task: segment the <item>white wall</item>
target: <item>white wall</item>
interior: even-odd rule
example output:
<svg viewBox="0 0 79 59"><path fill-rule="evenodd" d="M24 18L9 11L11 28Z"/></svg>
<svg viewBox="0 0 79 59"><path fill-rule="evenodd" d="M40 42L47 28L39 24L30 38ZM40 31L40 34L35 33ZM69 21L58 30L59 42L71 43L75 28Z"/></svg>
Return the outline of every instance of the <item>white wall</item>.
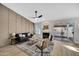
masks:
<svg viewBox="0 0 79 59"><path fill-rule="evenodd" d="M74 35L74 42L77 44L79 44L79 18L75 19L75 29L74 32L75 30Z"/></svg>

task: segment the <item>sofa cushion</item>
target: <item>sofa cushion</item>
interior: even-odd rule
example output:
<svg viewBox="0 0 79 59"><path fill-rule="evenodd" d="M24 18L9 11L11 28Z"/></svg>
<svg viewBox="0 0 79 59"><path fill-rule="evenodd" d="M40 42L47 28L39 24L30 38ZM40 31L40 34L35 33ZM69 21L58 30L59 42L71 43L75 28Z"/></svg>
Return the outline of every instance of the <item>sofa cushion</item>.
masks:
<svg viewBox="0 0 79 59"><path fill-rule="evenodd" d="M21 34L19 34L19 37L23 37L23 35Z"/></svg>
<svg viewBox="0 0 79 59"><path fill-rule="evenodd" d="M22 37L26 37L23 33Z"/></svg>
<svg viewBox="0 0 79 59"><path fill-rule="evenodd" d="M27 38L28 34L29 33L22 33L23 36L24 34Z"/></svg>

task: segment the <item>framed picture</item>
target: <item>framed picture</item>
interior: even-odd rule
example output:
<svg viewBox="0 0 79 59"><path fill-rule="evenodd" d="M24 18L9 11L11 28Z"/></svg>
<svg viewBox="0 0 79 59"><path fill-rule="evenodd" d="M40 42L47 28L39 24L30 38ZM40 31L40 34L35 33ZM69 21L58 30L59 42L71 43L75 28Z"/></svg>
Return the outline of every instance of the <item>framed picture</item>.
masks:
<svg viewBox="0 0 79 59"><path fill-rule="evenodd" d="M44 25L43 28L43 30L45 30L49 29L48 25Z"/></svg>

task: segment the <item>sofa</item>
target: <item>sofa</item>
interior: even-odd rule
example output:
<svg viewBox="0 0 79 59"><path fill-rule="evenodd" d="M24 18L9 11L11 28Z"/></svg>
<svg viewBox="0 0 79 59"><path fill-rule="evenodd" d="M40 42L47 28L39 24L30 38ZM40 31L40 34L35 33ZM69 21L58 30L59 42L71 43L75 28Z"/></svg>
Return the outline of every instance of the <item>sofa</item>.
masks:
<svg viewBox="0 0 79 59"><path fill-rule="evenodd" d="M22 42L29 41L29 38L32 38L33 34L25 33L18 33L16 34L15 35L16 39L14 39L18 42ZM29 35L28 36L28 34L29 34Z"/></svg>

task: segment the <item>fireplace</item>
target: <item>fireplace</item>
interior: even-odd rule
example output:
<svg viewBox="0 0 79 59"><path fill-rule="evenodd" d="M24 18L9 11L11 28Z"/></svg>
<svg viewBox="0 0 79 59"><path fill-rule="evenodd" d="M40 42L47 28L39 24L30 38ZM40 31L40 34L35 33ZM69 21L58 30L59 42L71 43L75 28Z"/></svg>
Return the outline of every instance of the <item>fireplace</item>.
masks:
<svg viewBox="0 0 79 59"><path fill-rule="evenodd" d="M47 33L43 32L43 38L49 38L49 33Z"/></svg>

